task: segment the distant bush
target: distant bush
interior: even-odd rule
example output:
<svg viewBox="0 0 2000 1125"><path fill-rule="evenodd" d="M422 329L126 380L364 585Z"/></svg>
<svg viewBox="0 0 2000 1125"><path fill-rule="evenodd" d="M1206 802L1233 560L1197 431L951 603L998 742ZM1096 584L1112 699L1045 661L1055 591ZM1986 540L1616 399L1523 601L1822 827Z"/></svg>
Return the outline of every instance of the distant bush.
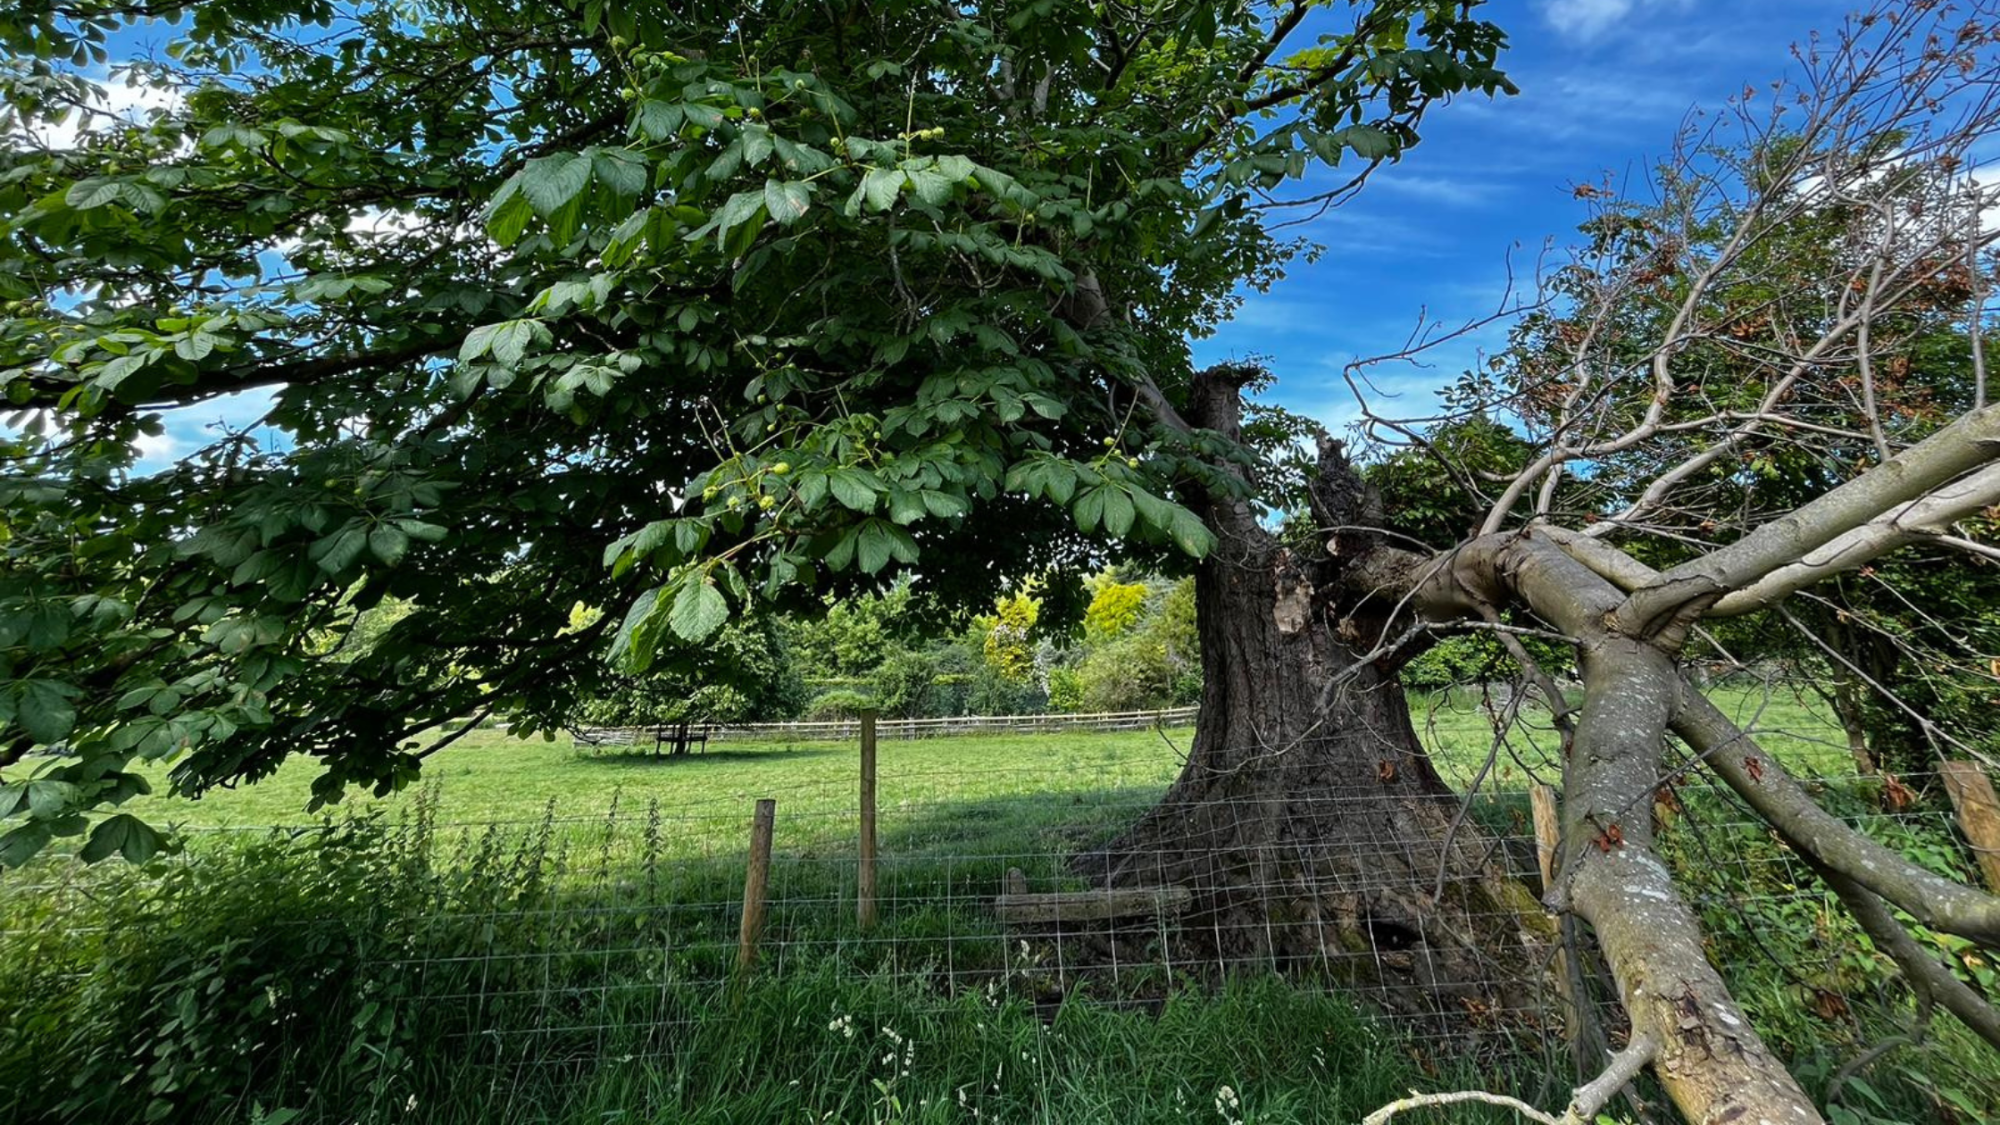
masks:
<svg viewBox="0 0 2000 1125"><path fill-rule="evenodd" d="M1063 712L1077 712L1083 709L1085 694L1081 677L1073 668L1057 667L1048 672L1048 703L1050 711Z"/></svg>
<svg viewBox="0 0 2000 1125"><path fill-rule="evenodd" d="M816 721L846 720L857 717L865 711L881 709L874 694L852 689L836 689L824 693L813 699L806 712L806 718Z"/></svg>

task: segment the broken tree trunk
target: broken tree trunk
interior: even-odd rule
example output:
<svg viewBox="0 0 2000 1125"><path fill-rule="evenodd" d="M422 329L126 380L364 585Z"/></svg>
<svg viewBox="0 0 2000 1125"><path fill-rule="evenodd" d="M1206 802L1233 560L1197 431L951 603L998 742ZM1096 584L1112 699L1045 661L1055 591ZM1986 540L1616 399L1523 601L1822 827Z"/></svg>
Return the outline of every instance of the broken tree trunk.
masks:
<svg viewBox="0 0 2000 1125"><path fill-rule="evenodd" d="M1176 939L1189 962L1259 963L1325 973L1363 986L1394 1007L1440 1015L1539 1007L1553 926L1490 837L1460 816L1460 799L1440 779L1415 733L1393 667L1364 660L1379 626L1354 615L1339 571L1370 544L1358 536L1303 555L1280 543L1245 501L1214 496L1201 511L1219 543L1199 569L1197 592L1205 684L1198 728L1184 770L1159 803L1112 843L1080 859L1078 869L1108 887L1186 886L1192 897ZM1313 503L1321 527L1364 524L1371 500L1336 446L1327 445ZM1240 386L1212 373L1198 383L1194 424L1234 434Z"/></svg>

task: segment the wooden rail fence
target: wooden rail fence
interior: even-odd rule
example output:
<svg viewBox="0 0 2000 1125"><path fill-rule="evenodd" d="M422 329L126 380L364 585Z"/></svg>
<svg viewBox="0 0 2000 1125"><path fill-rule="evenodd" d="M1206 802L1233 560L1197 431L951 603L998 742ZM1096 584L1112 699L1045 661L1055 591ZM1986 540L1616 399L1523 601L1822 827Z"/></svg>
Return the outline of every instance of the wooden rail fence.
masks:
<svg viewBox="0 0 2000 1125"><path fill-rule="evenodd" d="M906 719L876 718L875 736L887 740L911 740L979 734L1090 732L1130 731L1193 725L1198 714L1198 706L1162 710L1102 713L995 716L964 716ZM851 742L861 738L862 719L845 719L691 727L691 738L705 744L736 741ZM587 728L572 732L574 744L580 747L627 746L653 746L661 742L661 731L673 728L646 726Z"/></svg>

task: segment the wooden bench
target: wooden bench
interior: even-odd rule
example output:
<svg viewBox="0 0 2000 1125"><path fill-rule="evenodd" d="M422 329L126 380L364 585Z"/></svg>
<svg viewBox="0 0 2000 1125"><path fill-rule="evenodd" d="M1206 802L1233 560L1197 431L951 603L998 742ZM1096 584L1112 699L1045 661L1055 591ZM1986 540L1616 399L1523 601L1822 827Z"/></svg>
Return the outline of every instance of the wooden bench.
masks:
<svg viewBox="0 0 2000 1125"><path fill-rule="evenodd" d="M709 739L714 729L711 724L689 724L684 723L637 727L570 728L574 747L589 747L595 754L607 747L635 747L641 745L642 736L651 735L651 752L657 756L664 750L670 755L685 754L697 749L705 754Z"/></svg>

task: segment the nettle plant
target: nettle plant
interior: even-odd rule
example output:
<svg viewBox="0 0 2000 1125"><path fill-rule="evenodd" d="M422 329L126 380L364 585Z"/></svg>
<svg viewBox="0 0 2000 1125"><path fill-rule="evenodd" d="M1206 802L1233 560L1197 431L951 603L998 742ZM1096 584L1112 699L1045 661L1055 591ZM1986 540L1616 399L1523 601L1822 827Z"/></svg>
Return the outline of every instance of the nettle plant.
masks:
<svg viewBox="0 0 2000 1125"><path fill-rule="evenodd" d="M1139 406L1186 394L1189 344L1298 249L1265 232L1260 209L1279 199L1333 204L1413 143L1424 110L1455 93L1510 90L1495 64L1504 36L1459 1L1247 4L1057 0L950 6L895 0L777 3L165 4L145 13L177 28L164 57L114 67L162 107L120 117L104 110L99 68L129 5L87 0L0 15L6 145L0 153L0 384L18 413L0 479L7 567L0 581L1 861L19 864L56 837L89 833L83 855L144 859L160 839L131 816L92 817L145 788L135 761L168 761L186 794L267 774L296 752L323 760L314 800L406 785L447 719L501 713L528 731L555 723L606 654L634 668L679 661L731 617L914 575L941 598L988 599L999 580L1041 575L1051 621L1080 614L1083 576L1118 554L1201 556L1213 542L1184 490L1252 491L1237 472L1254 443L1196 428L1161 429ZM359 624L389 600L411 609L383 628ZM186 449L189 420L235 418ZM577 604L607 611L586 628L569 627ZM177 456L144 460L170 427Z"/></svg>

